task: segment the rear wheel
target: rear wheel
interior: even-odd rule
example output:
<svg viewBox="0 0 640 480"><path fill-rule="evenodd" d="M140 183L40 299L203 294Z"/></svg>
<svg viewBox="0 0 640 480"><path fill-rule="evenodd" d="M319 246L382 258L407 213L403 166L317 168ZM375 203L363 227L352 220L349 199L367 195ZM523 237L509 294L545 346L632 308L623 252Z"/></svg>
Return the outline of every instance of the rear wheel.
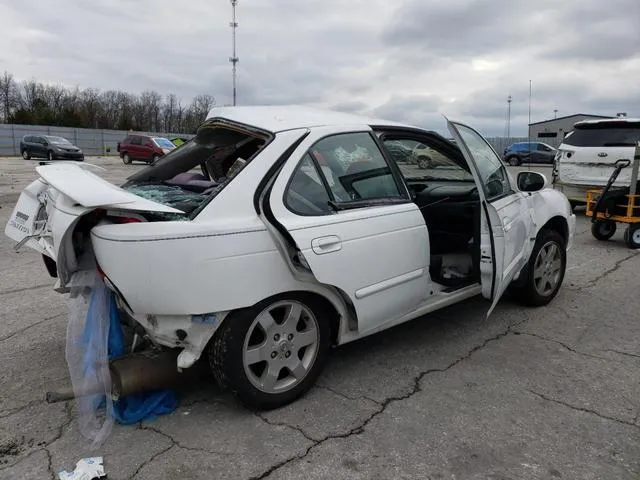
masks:
<svg viewBox="0 0 640 480"><path fill-rule="evenodd" d="M629 248L636 249L640 248L640 224L630 224L627 228L624 233L624 239L627 244Z"/></svg>
<svg viewBox="0 0 640 480"><path fill-rule="evenodd" d="M543 306L549 303L557 294L562 284L566 269L566 246L563 238L557 231L545 229L540 232L535 244L525 272L527 276L523 285L513 289L514 294L523 304L531 306Z"/></svg>
<svg viewBox="0 0 640 480"><path fill-rule="evenodd" d="M426 169L431 167L432 163L432 162L431 158L425 155L421 155L418 159L418 167L422 169Z"/></svg>
<svg viewBox="0 0 640 480"><path fill-rule="evenodd" d="M124 153L122 157L123 163L126 164L131 164L131 158L129 154L128 153Z"/></svg>
<svg viewBox="0 0 640 480"><path fill-rule="evenodd" d="M512 156L507 159L508 163L512 166L518 166L522 163L519 157L516 156Z"/></svg>
<svg viewBox="0 0 640 480"><path fill-rule="evenodd" d="M603 241L609 240L616 232L616 223L611 220L597 219L592 225L591 231L593 236L598 240Z"/></svg>
<svg viewBox="0 0 640 480"><path fill-rule="evenodd" d="M26 149L22 151L22 158L26 160L32 159L31 158L31 156L27 150Z"/></svg>
<svg viewBox="0 0 640 480"><path fill-rule="evenodd" d="M243 403L253 408L268 409L281 407L295 400L311 388L321 372L328 357L330 342L330 324L314 297L306 294L287 294L263 301L255 306L237 311L227 317L209 345L209 361L213 374L220 385L231 392Z"/></svg>

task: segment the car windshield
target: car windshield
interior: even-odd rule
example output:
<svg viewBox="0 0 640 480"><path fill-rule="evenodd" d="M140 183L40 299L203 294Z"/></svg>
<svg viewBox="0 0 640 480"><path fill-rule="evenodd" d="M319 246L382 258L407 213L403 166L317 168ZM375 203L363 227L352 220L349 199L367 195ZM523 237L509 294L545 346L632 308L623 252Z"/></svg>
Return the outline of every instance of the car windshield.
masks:
<svg viewBox="0 0 640 480"><path fill-rule="evenodd" d="M47 140L51 143L56 144L67 145L71 145L71 142L64 138L55 136L46 136Z"/></svg>
<svg viewBox="0 0 640 480"><path fill-rule="evenodd" d="M153 140L156 144L158 147L171 149L175 148L175 146L172 142L165 138L161 137L154 137Z"/></svg>
<svg viewBox="0 0 640 480"><path fill-rule="evenodd" d="M582 147L599 147L622 146L632 146L640 141L640 122L619 122L613 126L611 123L593 124L580 126L566 136L562 143L568 145Z"/></svg>

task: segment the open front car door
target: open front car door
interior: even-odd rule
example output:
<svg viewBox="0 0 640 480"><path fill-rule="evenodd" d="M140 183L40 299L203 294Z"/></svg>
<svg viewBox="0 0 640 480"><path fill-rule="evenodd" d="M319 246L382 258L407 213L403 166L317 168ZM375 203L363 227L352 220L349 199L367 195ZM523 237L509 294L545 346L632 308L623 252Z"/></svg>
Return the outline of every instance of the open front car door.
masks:
<svg viewBox="0 0 640 480"><path fill-rule="evenodd" d="M493 148L477 131L464 124L447 120L448 127L470 166L478 187L481 204L481 261L480 266L483 297L493 301L487 315L491 313L510 283L526 264L530 247L529 242L533 228L526 201L522 193L513 188L506 168Z"/></svg>

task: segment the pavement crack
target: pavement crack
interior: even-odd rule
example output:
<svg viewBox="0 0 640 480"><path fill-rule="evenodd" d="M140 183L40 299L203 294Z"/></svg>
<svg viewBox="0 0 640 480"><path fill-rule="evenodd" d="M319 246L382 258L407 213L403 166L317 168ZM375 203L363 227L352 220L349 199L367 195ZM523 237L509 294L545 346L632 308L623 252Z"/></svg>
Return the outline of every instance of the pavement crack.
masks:
<svg viewBox="0 0 640 480"><path fill-rule="evenodd" d="M458 358L444 368L440 369L429 369L420 373L412 379L413 387L405 394L386 398L383 402L375 402L380 407L371 413L361 424L342 434L332 434L324 437L318 440L314 440L310 438L303 432L296 427L286 424L285 425L294 429L298 430L308 439L313 442L304 452L277 463L261 474L252 477L248 480L262 480L269 477L273 473L291 463L305 458L315 448L332 439L342 439L362 434L369 423L382 413L393 403L403 401L410 398L421 390L420 383L428 374L445 372L471 357L475 353L484 348L491 343L496 341L504 337L510 333L513 326L509 326L505 331L485 340L480 344L474 347L464 355ZM261 415L258 416L267 423L272 424L264 419ZM519 322L518 325L524 322Z"/></svg>
<svg viewBox="0 0 640 480"><path fill-rule="evenodd" d="M53 465L52 456L49 450L46 447L42 449L46 454L47 455L48 469L49 473L50 473L53 480L57 480L58 478L54 470L53 469Z"/></svg>
<svg viewBox="0 0 640 480"><path fill-rule="evenodd" d="M171 435L164 432L155 427L147 425L141 424L140 427L141 430L148 430L153 432L164 437L170 441L171 445L184 450L197 452L209 454L224 455L232 455L228 452L224 452L195 447L189 447L182 444L178 441L174 439Z"/></svg>
<svg viewBox="0 0 640 480"><path fill-rule="evenodd" d="M573 410L591 414L603 419L616 422L625 425L634 427L639 428L635 421L628 421L613 417L602 414L594 410L576 406L564 401L552 398L548 396L530 389L527 389L530 393L544 400L564 406Z"/></svg>
<svg viewBox="0 0 640 480"><path fill-rule="evenodd" d="M593 287L601 280L620 269L625 262L630 259L635 257L638 254L635 252L615 262L615 264L610 268L606 270L595 278L596 279L591 280L585 285L577 289L580 290L578 291L585 289Z"/></svg>
<svg viewBox="0 0 640 480"><path fill-rule="evenodd" d="M640 355L638 354L631 353L618 350L614 349L608 349L604 351L606 351L616 353L620 355L627 356L634 358L640 358Z"/></svg>
<svg viewBox="0 0 640 480"><path fill-rule="evenodd" d="M131 475L130 480L134 480L142 470L145 467L150 464L157 458L176 446L175 444L170 444L169 446L163 449L152 456L146 461L139 465L135 472Z"/></svg>
<svg viewBox="0 0 640 480"><path fill-rule="evenodd" d="M367 400L379 405L382 403L369 397L365 395L359 396L351 396L337 390L329 386L325 385L317 384L315 388L327 390L343 398L352 401Z"/></svg>
<svg viewBox="0 0 640 480"><path fill-rule="evenodd" d="M537 334L529 332L519 331L513 331L512 333L515 335L522 335L534 337L542 340L548 342L557 344L561 346L565 349L573 353L580 355L605 361L611 361L611 359L588 353L579 351L570 346L564 342L547 337Z"/></svg>
<svg viewBox="0 0 640 480"><path fill-rule="evenodd" d="M299 432L301 434L308 440L314 443L321 441L320 439L314 438L309 435L300 427L283 422L275 422L270 420L262 415L258 412L253 412L257 417L266 423L272 426L281 426L289 428Z"/></svg>
<svg viewBox="0 0 640 480"><path fill-rule="evenodd" d="M18 330L10 335L4 337L0 337L0 342L8 340L22 333L27 330L40 325L47 321L52 320L65 314L66 313L62 312L55 315L47 317L37 322Z"/></svg>
<svg viewBox="0 0 640 480"><path fill-rule="evenodd" d="M34 406L41 403L41 400L34 400L22 406L10 409L5 410L0 413L0 419L8 417L14 415L23 411L24 410Z"/></svg>
<svg viewBox="0 0 640 480"><path fill-rule="evenodd" d="M34 286L15 289L8 290L4 290L0 291L0 295L3 295L17 293L45 288L46 287L51 287L51 286L50 282L46 284L42 284Z"/></svg>

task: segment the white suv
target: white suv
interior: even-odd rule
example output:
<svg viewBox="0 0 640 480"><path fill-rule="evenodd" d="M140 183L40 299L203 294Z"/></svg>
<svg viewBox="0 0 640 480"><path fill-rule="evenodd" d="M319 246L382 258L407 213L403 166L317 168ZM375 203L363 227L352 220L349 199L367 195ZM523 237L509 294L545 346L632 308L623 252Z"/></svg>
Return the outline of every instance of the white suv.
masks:
<svg viewBox="0 0 640 480"><path fill-rule="evenodd" d="M605 186L614 169L615 162L620 159L633 159L635 144L640 141L640 119L612 118L611 119L593 120L577 122L574 126L574 130L567 135L558 149L554 164L553 181L555 188L563 192L574 206L586 203L586 190L593 188L600 188ZM630 175L631 169L623 169L614 185L628 186L630 182Z"/></svg>

